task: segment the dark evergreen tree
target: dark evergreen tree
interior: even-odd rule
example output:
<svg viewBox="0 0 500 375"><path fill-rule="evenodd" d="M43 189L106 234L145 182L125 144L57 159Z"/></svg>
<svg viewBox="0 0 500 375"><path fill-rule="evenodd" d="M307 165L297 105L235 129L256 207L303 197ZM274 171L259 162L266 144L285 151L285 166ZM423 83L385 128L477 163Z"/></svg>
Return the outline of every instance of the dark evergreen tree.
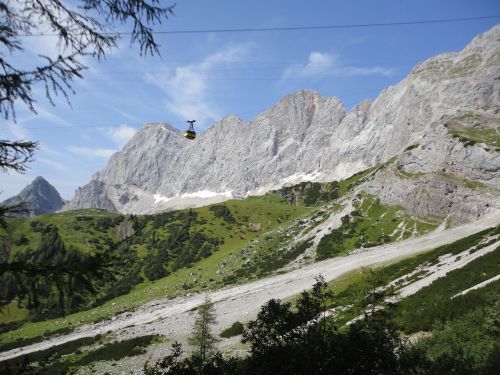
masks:
<svg viewBox="0 0 500 375"><path fill-rule="evenodd" d="M205 364L216 352L216 343L218 342L218 338L212 332L213 328L212 327L216 322L216 318L214 306L207 298L204 303L197 308L198 314L190 337L189 342L194 348L193 353L199 360L200 365Z"/></svg>

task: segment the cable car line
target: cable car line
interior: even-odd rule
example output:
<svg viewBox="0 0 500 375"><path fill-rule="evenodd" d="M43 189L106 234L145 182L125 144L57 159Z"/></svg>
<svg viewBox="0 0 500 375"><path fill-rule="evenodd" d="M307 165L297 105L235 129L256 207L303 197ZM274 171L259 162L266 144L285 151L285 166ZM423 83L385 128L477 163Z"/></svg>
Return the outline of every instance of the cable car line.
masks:
<svg viewBox="0 0 500 375"><path fill-rule="evenodd" d="M487 16L465 17L440 19L422 20L402 21L379 23L342 24L335 25L301 26L274 27L256 28L232 28L185 30L157 31L152 31L153 34L164 35L192 34L215 33L234 33L257 32L291 31L312 30L346 29L357 28L389 27L394 26L420 25L429 24L449 23L500 18L500 15L491 15ZM37 34L22 34L16 35L19 37L56 36L60 34L53 33L41 33ZM100 35L131 35L133 32L104 32ZM72 35L82 35L85 33L69 33Z"/></svg>

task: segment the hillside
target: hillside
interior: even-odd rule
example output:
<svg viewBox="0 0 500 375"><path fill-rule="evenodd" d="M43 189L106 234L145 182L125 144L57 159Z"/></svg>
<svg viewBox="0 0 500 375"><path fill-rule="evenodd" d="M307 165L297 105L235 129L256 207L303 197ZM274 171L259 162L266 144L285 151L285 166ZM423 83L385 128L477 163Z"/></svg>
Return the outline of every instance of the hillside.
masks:
<svg viewBox="0 0 500 375"><path fill-rule="evenodd" d="M116 214L97 209L78 210L27 218L11 219L1 245L10 251L10 260L23 259L35 265L50 252L52 259L84 265L91 259L111 263L112 267L90 278L98 294L81 288L67 294L65 308L57 303L60 292L56 283L45 296L42 289L28 288L25 300L13 300L2 309L1 358L10 358L34 350L38 351L65 342L72 342L68 348L90 345L89 349L108 359L114 358L116 340L125 348L140 342L144 347L135 354L158 357L167 344L161 334L184 341L194 315L194 310L207 294L216 302L219 322L217 329L222 331L235 321L251 319L262 304L270 298L289 298L311 285L314 276L321 274L330 280L346 275L337 281L349 289L338 295L346 309L336 318L344 322L356 316L357 311L347 309L359 292L357 271L360 267L384 265L419 253L437 249L414 260L398 262L390 271L381 271L386 283L406 275L410 281L425 274L439 276L442 271L441 259L450 259L448 254L458 254L453 262L445 261L448 270L459 268L476 259L464 253L474 246L479 250L470 252L477 260L481 272L462 285L453 287L457 294L498 274L489 254L498 243L498 234L489 230L447 247L435 248L499 223L498 215L490 216L465 226L458 226L445 217L414 215L401 206L383 204L380 199L364 191L362 187L393 168L394 159L344 179L325 183L304 182L243 200L232 200L209 206L144 216ZM116 371L130 366L138 371L143 366L129 349L130 358L122 357ZM9 295L12 284L3 279L2 296ZM38 296L38 305L28 304L30 292ZM393 317L399 321L409 319L400 310ZM234 338L221 344L233 351ZM80 362L89 364L96 360L90 357ZM100 364L109 372L109 361ZM494 282L484 290L495 288L499 282ZM75 357L62 362L81 361ZM488 297L487 306L495 302ZM437 263L437 267L423 269ZM421 288L410 286L415 292Z"/></svg>
<svg viewBox="0 0 500 375"><path fill-rule="evenodd" d="M207 291L214 300L234 301L235 306L220 305L220 317L224 316L218 329L224 329L230 320L248 319L259 305L272 296L280 298L288 297L310 284L314 275L322 274L330 280L349 270L410 255L407 251L420 251L436 248L442 232L446 241L452 241L471 232L461 227L444 232L432 230L448 227L451 223L444 218L415 216L400 206L386 206L379 199L362 191L359 187L393 165L386 163L357 174L349 179L327 183L301 183L260 196L203 207L148 216L121 215L99 210L78 210L26 219L14 219L9 222L9 237L3 237L3 247L9 242L13 259L21 254L38 254L43 250L44 236L56 232L67 249L90 255L113 252L116 261L112 271L117 279L104 283L100 279L94 280L99 292L97 299L86 297L74 309L83 310L58 319L45 320L57 316L59 310L42 298L38 309L19 308L15 301L4 307L2 317L4 332L0 337L3 349L27 345L51 334L62 334L61 339L74 337L63 334L95 321L85 336L109 331L107 324L111 324L121 340L138 335L137 329L126 329L132 324L141 327L148 322L156 322L139 335L170 331L174 326L170 322L172 311L186 311L197 305ZM497 223L499 218L493 217L485 224L471 225L472 230ZM242 297L230 297L234 292L226 288L235 284L242 284L233 291L242 291ZM253 284L263 293L257 304L257 295L249 291ZM183 319L182 332L189 332L189 322L183 312ZM314 262L331 257L331 264ZM400 272L412 273L406 265ZM351 257L358 257L363 262L351 261ZM298 281L292 289L291 279ZM43 321L26 323L26 319ZM170 319L157 326L168 315ZM478 282L489 277L487 272ZM168 250L180 247L181 252ZM231 310L238 315L227 315ZM348 268L338 267L344 263Z"/></svg>
<svg viewBox="0 0 500 375"><path fill-rule="evenodd" d="M454 256L458 262L464 259L460 265L452 267L428 288L421 289L424 284L405 295L405 299L390 312L408 334L416 331L433 329L436 333L436 341L445 339L443 330L435 328L437 322L461 324L483 309L491 312L491 307L498 303L498 281L486 284L484 288L469 292L455 302L447 302L448 299L490 279L498 273L498 227L480 231L498 221L497 217L451 230L439 232L399 244L381 247L344 257L321 262L293 272L279 275L239 286L207 293L216 304L219 321L217 328L218 333L239 319L244 322L255 316L260 304L271 298L289 298L312 284L314 275L322 273L328 280L345 274L333 282L335 309L340 308L334 318L344 323L357 315L362 307L357 301L370 286L369 275L366 271L359 272L359 266L375 266L376 274L385 285L391 282L398 289L419 282L423 277L435 276L435 271L422 272L423 267L451 263L447 259ZM143 362L149 358L164 355L168 342L170 336L184 341L195 315L194 308L204 300L205 293L195 294L173 299L167 298L144 305L133 313L118 314L111 319L82 327L74 332L29 346L22 350L3 353L3 359L71 341L74 349L82 347L83 353L103 350L108 347L103 355L110 361L97 364L98 371L116 373L128 368L140 371ZM24 332L12 332L15 336L3 334L3 339L37 332L46 332L61 325L57 323L74 324L94 319L95 310L56 321L26 326ZM145 339L159 332L164 338L156 342L148 341L144 343L144 349L136 353L122 354L118 363L113 361L114 355L110 343L118 338L126 345L133 338L140 336ZM77 354L58 361L59 366L78 362L82 355ZM474 337L475 333L470 330L461 334L470 335L470 349L483 342ZM221 345L232 347L236 341L229 339ZM452 242L460 234L466 236L474 234L459 241ZM51 353L63 352L65 344ZM406 284L393 282L406 278ZM489 325L485 320L486 333ZM90 337L85 342L82 337ZM433 350L439 350L439 346L435 346ZM438 307L435 300L441 301ZM399 262L402 257L409 257ZM415 304L421 307L416 310Z"/></svg>
<svg viewBox="0 0 500 375"><path fill-rule="evenodd" d="M400 206L386 206L373 196L360 191L357 185L374 177L374 171L388 167L383 165L358 174L347 180L329 183L303 183L260 196L228 201L223 204L146 216L122 215L94 209L71 211L25 219L10 220L8 234L2 240L3 248L8 247L11 261L22 259L36 265L46 258L51 262L65 262L74 254L82 264L93 260L113 266L96 276L97 296L89 292L70 293L58 291L47 292L42 288L24 290L12 283L9 274L3 275L3 295L27 294L23 305L32 305L31 298L39 305L30 307L30 320L41 320L99 305L121 294L134 307L149 299L215 289L260 278L277 271L283 267L292 268L318 260L346 254L357 248L366 248L402 240L430 232L443 222L443 218L414 216ZM56 300L68 293L69 305L62 306ZM14 309L18 320L27 316ZM9 321L12 314L8 313L0 320Z"/></svg>

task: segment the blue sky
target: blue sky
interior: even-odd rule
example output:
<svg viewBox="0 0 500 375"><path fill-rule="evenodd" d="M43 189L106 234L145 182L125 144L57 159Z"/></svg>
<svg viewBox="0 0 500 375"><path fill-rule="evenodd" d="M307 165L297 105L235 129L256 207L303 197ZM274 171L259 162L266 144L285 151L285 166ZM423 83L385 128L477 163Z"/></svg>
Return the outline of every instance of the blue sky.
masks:
<svg viewBox="0 0 500 375"><path fill-rule="evenodd" d="M103 61L85 60L89 67L83 79L74 83L76 94L71 97L71 107L61 98L56 98L54 107L44 99L42 86L35 89L37 114L30 113L21 103L17 107L17 122L1 120L0 137L8 139L27 139L40 141L41 147L26 174L2 173L0 185L0 201L17 193L37 176L42 175L57 188L65 199L70 199L77 187L87 183L93 174L104 167L110 155L119 149L146 122L168 122L182 130L187 119L198 119L198 130L208 127L215 121L230 113L249 121L274 104L283 96L303 88L313 89L326 96L337 96L348 109L366 98L375 99L381 90L404 79L415 64L439 53L460 50L476 35L489 29L500 22L498 18L465 22L365 28L235 33L215 33L160 35L161 57L140 57L136 47L130 48L126 36L120 43L120 48L115 50ZM495 0L428 0L412 1L392 0L338 1L316 0L309 1L283 0L224 1L181 0L176 3L175 15L157 29L166 30L226 29L376 23L496 15L500 15L500 2ZM21 64L36 61L37 54L58 54L51 37L24 38L26 53L11 57Z"/></svg>

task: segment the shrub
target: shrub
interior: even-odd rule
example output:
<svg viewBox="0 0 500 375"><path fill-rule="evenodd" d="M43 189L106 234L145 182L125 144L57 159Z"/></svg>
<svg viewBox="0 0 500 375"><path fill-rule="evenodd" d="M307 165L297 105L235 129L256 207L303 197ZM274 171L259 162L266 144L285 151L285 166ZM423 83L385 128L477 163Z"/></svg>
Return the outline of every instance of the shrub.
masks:
<svg viewBox="0 0 500 375"><path fill-rule="evenodd" d="M229 338L235 336L241 335L242 334L244 330L244 326L241 322L237 321L236 321L228 328L223 331L220 335L221 337L225 338Z"/></svg>
<svg viewBox="0 0 500 375"><path fill-rule="evenodd" d="M221 218L226 222L230 224L236 223L235 219L232 215L230 209L225 205L222 204L218 205L214 205L209 207L209 209L214 215L215 216Z"/></svg>

